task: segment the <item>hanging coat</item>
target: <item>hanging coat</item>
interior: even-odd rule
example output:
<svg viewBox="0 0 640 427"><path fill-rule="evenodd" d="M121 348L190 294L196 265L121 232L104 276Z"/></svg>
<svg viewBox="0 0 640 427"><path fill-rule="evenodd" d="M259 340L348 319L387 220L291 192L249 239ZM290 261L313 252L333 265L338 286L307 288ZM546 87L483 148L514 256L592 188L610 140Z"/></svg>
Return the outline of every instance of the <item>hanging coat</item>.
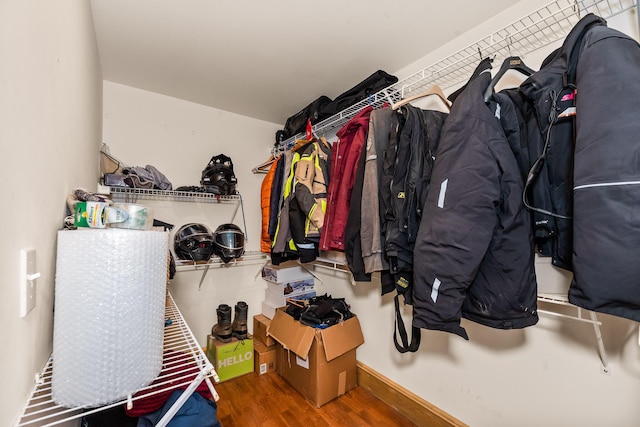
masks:
<svg viewBox="0 0 640 427"><path fill-rule="evenodd" d="M391 210L386 219L385 251L390 265L390 271L395 277L397 291L403 294L406 303L411 304L411 288L413 280L413 259L414 245L430 180L434 156L437 149L443 124L448 114L439 111L425 110L409 105L404 105L397 112L399 117L398 136L393 173L390 184L391 202Z"/></svg>
<svg viewBox="0 0 640 427"><path fill-rule="evenodd" d="M321 230L323 226L326 208L327 187L329 183L329 170L331 147L323 137L321 141L310 141L298 150L300 157L294 167L293 198L290 202L289 209L290 224L292 236L298 251L300 262L306 263L315 260L317 256Z"/></svg>
<svg viewBox="0 0 640 427"><path fill-rule="evenodd" d="M290 162L291 158L291 152L285 152L284 154L280 155L276 161L276 169L273 177L272 186L270 194L269 209L268 232L272 245L275 238L276 230L278 222L278 217L283 201L282 196L285 178L286 163Z"/></svg>
<svg viewBox="0 0 640 427"><path fill-rule="evenodd" d="M591 29L584 38L577 64L576 77L577 92L576 139L574 159L573 206L573 264L574 278L569 291L569 302L584 308L640 321L640 263L637 256L640 250L640 78L640 45L630 37L603 25Z"/></svg>
<svg viewBox="0 0 640 427"><path fill-rule="evenodd" d="M277 265L285 261L298 259L299 255L291 234L290 219L290 205L294 196L294 183L295 165L299 161L300 157L299 153L289 151L284 153L284 157L282 200L279 204L280 208L278 212L277 223L272 243L271 256L271 260L272 264Z"/></svg>
<svg viewBox="0 0 640 427"><path fill-rule="evenodd" d="M430 187L415 245L414 258L414 311L413 326L450 332L468 339L467 333L460 324L461 316L487 326L504 329L521 328L537 323L537 287L535 278L533 244L529 213L523 206L521 198L523 183L516 160L499 122L484 102L483 94L492 79L486 71L470 82L456 100L445 123L432 172Z"/></svg>
<svg viewBox="0 0 640 427"><path fill-rule="evenodd" d="M331 155L332 159L330 174L333 178L329 184L329 191L324 226L321 233L320 250L344 250L345 231L353 186L357 170L358 161L363 147L366 141L370 113L374 109L368 106L362 110L341 128L337 133L338 140L334 142Z"/></svg>
<svg viewBox="0 0 640 427"><path fill-rule="evenodd" d="M269 232L270 209L271 199L271 194L273 187L273 182L277 167L277 159L272 164L264 178L261 187L261 204L262 222L260 246L260 251L264 253L271 253L271 238Z"/></svg>
<svg viewBox="0 0 640 427"><path fill-rule="evenodd" d="M384 255L384 241L381 220L382 212L379 194L380 190L380 178L382 174L382 161L384 157L384 150L388 143L390 133L394 131L392 117L394 113L389 106L373 111L370 116L369 130L367 140L361 206L360 239L365 272L370 273L381 271L387 271L389 267Z"/></svg>
<svg viewBox="0 0 640 427"><path fill-rule="evenodd" d="M349 269L353 276L353 281L364 282L371 282L371 274L366 272L362 250L361 239L362 203L366 156L366 146L363 146L358 162L356 175L352 192L347 221L345 229L344 249L346 262Z"/></svg>

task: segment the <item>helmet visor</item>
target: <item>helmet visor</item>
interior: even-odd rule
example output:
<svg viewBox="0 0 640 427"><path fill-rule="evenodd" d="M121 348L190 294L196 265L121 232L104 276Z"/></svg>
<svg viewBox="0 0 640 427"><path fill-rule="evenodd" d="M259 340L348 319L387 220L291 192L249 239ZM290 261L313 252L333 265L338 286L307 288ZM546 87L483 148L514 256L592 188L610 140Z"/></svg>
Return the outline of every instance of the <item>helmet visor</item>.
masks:
<svg viewBox="0 0 640 427"><path fill-rule="evenodd" d="M218 245L223 248L228 249L235 250L242 249L244 245L244 236L242 232L234 230L228 230L226 231L216 232L215 240Z"/></svg>

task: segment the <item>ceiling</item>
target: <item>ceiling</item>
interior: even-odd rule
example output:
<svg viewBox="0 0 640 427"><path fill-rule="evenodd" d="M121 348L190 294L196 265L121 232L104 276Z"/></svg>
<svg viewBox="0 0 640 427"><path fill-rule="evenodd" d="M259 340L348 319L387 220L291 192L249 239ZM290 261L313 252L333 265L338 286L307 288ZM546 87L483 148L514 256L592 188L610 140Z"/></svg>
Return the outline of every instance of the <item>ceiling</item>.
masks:
<svg viewBox="0 0 640 427"><path fill-rule="evenodd" d="M478 24L514 4L517 0L400 0L395 2L378 0L325 0L313 3L303 1L281 0L260 1L250 0L220 1L208 0L91 0L103 79L151 91L274 123L281 123L322 94L334 98L379 69L394 73Z"/></svg>

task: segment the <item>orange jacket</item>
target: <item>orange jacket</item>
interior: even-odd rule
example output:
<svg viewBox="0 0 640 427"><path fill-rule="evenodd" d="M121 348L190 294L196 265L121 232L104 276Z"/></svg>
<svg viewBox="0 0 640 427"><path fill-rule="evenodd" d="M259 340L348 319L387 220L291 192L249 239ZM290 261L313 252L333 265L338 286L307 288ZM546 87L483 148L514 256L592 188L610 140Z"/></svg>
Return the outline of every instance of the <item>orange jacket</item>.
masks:
<svg viewBox="0 0 640 427"><path fill-rule="evenodd" d="M260 246L260 251L266 253L271 253L271 240L268 232L270 215L270 200L272 185L276 169L277 161L274 160L262 183L261 190L261 202L262 222L262 226Z"/></svg>

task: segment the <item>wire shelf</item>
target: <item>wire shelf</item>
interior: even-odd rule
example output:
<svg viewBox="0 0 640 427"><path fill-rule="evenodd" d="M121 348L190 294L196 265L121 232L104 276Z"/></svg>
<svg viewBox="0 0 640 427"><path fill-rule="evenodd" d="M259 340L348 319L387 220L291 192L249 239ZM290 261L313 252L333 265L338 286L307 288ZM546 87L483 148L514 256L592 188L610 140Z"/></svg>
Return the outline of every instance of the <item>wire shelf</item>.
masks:
<svg viewBox="0 0 640 427"><path fill-rule="evenodd" d="M241 195L218 195L211 193L168 190L148 189L121 187L109 187L112 198L116 200L123 200L127 202L135 202L138 200L168 200L184 202L199 202L222 203L237 203L241 201Z"/></svg>
<svg viewBox="0 0 640 427"><path fill-rule="evenodd" d="M245 240L248 240L248 236L243 201L241 194L231 195L220 195L204 192L198 192L167 190L148 189L121 187L108 187L111 198L115 201L122 201L126 203L136 203L140 200L159 201L186 202L202 202L207 203L230 204L235 205L235 209L231 218L230 222L234 222L239 207L241 210Z"/></svg>
<svg viewBox="0 0 640 427"><path fill-rule="evenodd" d="M187 271L205 269L212 267L231 267L240 264L245 264L253 262L263 262L269 258L269 254L257 251L248 251L243 254L243 256L232 260L228 263L224 263L218 256L214 256L208 261L194 261L175 259L176 267L176 271Z"/></svg>
<svg viewBox="0 0 640 427"><path fill-rule="evenodd" d="M513 55L524 55L564 38L581 18L591 12L605 19L613 17L630 9L636 5L636 0L557 0L496 31L472 44L357 103L338 113L314 125L313 132L317 135L326 134L343 125L368 105L379 109L387 102L392 104L400 100L424 92L435 84L444 89L450 88L464 82L470 77L481 58L489 57L499 64L507 57ZM304 138L302 132L286 140L272 151L277 155L293 146L296 140Z"/></svg>
<svg viewBox="0 0 640 427"><path fill-rule="evenodd" d="M15 427L37 426L42 427L54 426L114 407L127 404L135 408L135 402L141 399L172 391L182 387L187 389L172 407L174 414L199 384L205 381L215 400L219 398L210 380L219 381L217 374L201 348L177 307L171 295L167 292L167 302L165 312L165 318L167 322L164 333L163 362L161 372L152 384L139 390L129 398L96 408L85 408L79 407L69 408L56 404L52 399L51 386L53 355L48 360L43 370L36 378L36 384L19 420ZM157 426L166 425L168 419L162 418Z"/></svg>

